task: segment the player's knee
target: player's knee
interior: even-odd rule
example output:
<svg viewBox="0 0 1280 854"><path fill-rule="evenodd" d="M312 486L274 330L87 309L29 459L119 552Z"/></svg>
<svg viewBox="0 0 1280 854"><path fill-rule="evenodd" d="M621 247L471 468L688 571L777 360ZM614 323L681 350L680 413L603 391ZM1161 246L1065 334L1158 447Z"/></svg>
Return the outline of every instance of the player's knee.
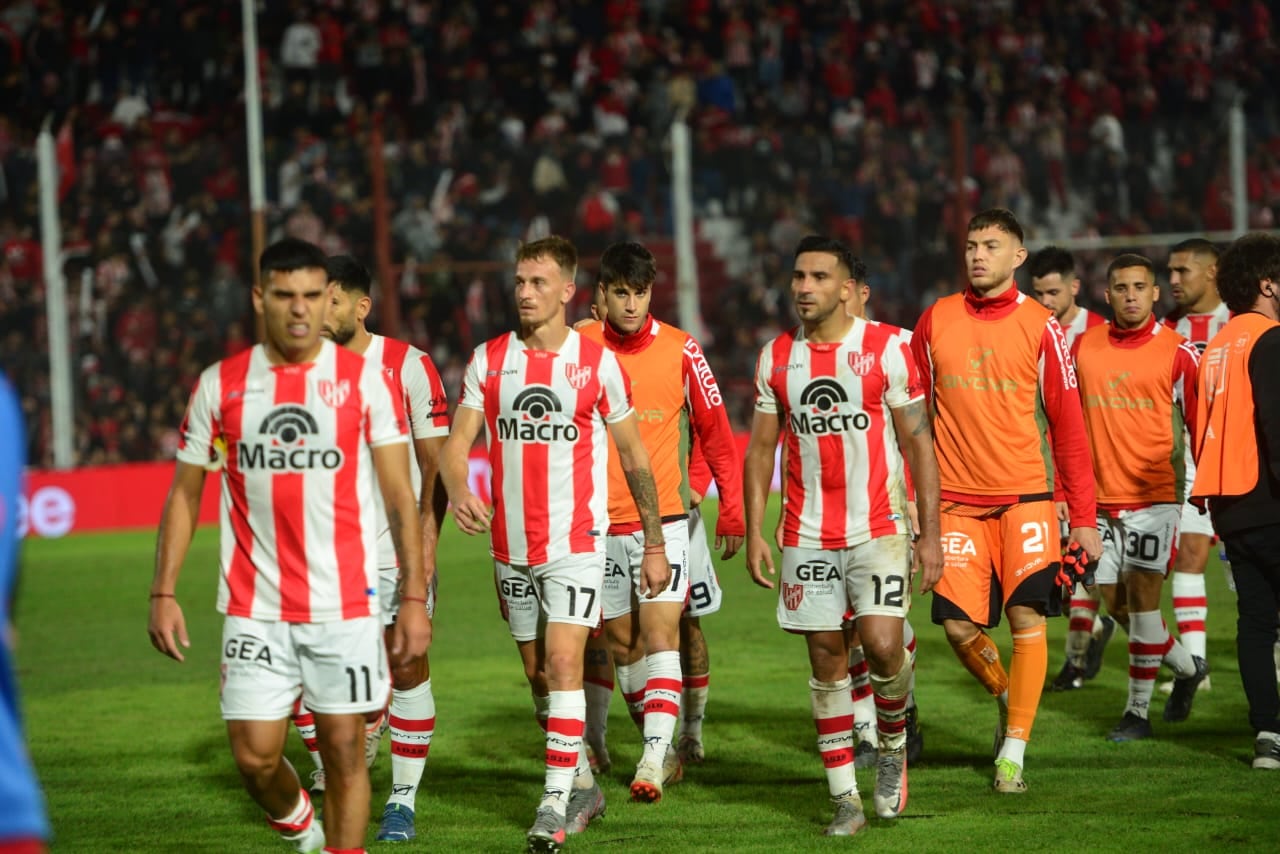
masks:
<svg viewBox="0 0 1280 854"><path fill-rule="evenodd" d="M943 625L944 631L948 641L953 647L961 646L971 641L981 631L974 623L956 620L944 620Z"/></svg>
<svg viewBox="0 0 1280 854"><path fill-rule="evenodd" d="M259 781L271 778L276 772L282 760L282 756L279 752L265 751L250 743L242 741L232 743L233 758L240 773L246 779Z"/></svg>
<svg viewBox="0 0 1280 854"><path fill-rule="evenodd" d="M901 668L905 655L904 649L900 639L887 636L868 637L864 634L862 641L862 648L869 667L872 672L883 677L891 677Z"/></svg>
<svg viewBox="0 0 1280 854"><path fill-rule="evenodd" d="M397 691L407 691L417 687L425 682L427 678L427 667L425 659L420 660L391 667L391 680L392 688Z"/></svg>
<svg viewBox="0 0 1280 854"><path fill-rule="evenodd" d="M546 658L546 679L548 686L551 690L569 690L581 682L583 660L581 655L574 652L558 650L554 652L548 651Z"/></svg>

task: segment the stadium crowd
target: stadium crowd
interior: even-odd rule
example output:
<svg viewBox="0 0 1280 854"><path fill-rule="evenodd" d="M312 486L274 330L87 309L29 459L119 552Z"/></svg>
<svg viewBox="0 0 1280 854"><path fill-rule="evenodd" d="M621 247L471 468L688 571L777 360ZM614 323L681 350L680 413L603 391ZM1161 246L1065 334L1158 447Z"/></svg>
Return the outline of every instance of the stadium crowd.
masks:
<svg viewBox="0 0 1280 854"><path fill-rule="evenodd" d="M965 208L1007 205L1039 236L1210 230L1231 227L1225 148L1226 109L1237 96L1246 99L1250 226L1270 227L1280 206L1280 115L1267 87L1280 73L1270 7L1265 2L1044 2L741 0L536 0L530 3L411 0L297 0L259 4L258 28L264 89L269 237L294 236L371 260L375 227L368 140L376 116L384 123L394 257L407 271L399 281L405 337L434 356L449 389L458 388L466 349L512 322L505 286L516 242L553 231L572 236L589 255L617 238L670 232L666 131L674 115L686 114L694 132L694 189L699 212L718 210L740 222L751 248L744 272L714 299L708 357L727 385L749 378L757 346L790 321L784 265L799 236L817 229L848 238L868 264L876 316L909 326L937 294L954 289L958 254L948 242L961 227L951 151L953 117L967 129ZM173 458L180 412L201 365L246 346L253 334L248 312L249 249L239 4L228 0L111 0L88 5L14 0L0 14L0 359L22 393L32 465L52 462L34 139L48 114L60 128L61 214L71 303L78 463ZM1103 281L1085 255L1086 290Z"/></svg>

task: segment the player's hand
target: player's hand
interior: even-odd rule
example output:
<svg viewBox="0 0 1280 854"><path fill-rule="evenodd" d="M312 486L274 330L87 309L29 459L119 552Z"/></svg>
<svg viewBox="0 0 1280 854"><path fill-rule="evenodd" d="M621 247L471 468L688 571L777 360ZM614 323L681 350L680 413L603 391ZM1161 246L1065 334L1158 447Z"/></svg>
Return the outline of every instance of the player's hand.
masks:
<svg viewBox="0 0 1280 854"><path fill-rule="evenodd" d="M914 545L912 564L912 575L919 574L921 595L930 592L940 580L943 574L944 560L940 537L936 535L929 535L921 534Z"/></svg>
<svg viewBox="0 0 1280 854"><path fill-rule="evenodd" d="M422 603L402 603L393 627L390 655L392 666L398 666L420 658L425 655L430 645L432 634L432 623L424 607L416 607Z"/></svg>
<svg viewBox="0 0 1280 854"><path fill-rule="evenodd" d="M1068 504L1064 501L1055 502L1055 512L1058 521L1062 523L1068 523L1070 520Z"/></svg>
<svg viewBox="0 0 1280 854"><path fill-rule="evenodd" d="M641 594L647 599L653 599L669 587L671 580L672 568L664 552L656 552L643 554L641 566Z"/></svg>
<svg viewBox="0 0 1280 854"><path fill-rule="evenodd" d="M690 504L691 508L698 507L701 503L705 496L695 490L690 489Z"/></svg>
<svg viewBox="0 0 1280 854"><path fill-rule="evenodd" d="M186 660L178 647L189 648L190 644L183 613L175 598L171 597L157 597L151 599L151 603L148 630L152 645L160 652L180 662Z"/></svg>
<svg viewBox="0 0 1280 854"><path fill-rule="evenodd" d="M1062 589L1064 599L1074 594L1077 583L1092 586L1094 582L1094 570L1097 563L1089 561L1084 549L1078 542L1072 540L1065 549L1061 560L1059 572L1055 580Z"/></svg>
<svg viewBox="0 0 1280 854"><path fill-rule="evenodd" d="M491 509L473 493L469 492L453 505L455 522L460 530L469 535L476 535L484 533L490 530Z"/></svg>
<svg viewBox="0 0 1280 854"><path fill-rule="evenodd" d="M767 571L770 576L775 576L776 572L773 561L773 553L769 546L762 537L756 534L748 536L746 543L746 564L752 579L756 584L767 589L774 589L774 583L762 575L762 568Z"/></svg>
<svg viewBox="0 0 1280 854"><path fill-rule="evenodd" d="M910 527L910 533L913 539L919 538L921 534L921 529L919 521L919 515L917 503L913 500L909 500L906 506L907 516Z"/></svg>
<svg viewBox="0 0 1280 854"><path fill-rule="evenodd" d="M722 550L720 560L727 560L737 554L742 548L745 538L737 535L721 535L717 534L714 543L715 550Z"/></svg>
<svg viewBox="0 0 1280 854"><path fill-rule="evenodd" d="M779 519L774 531L774 543L777 549L781 551L783 547L784 522L785 515L784 513L779 515Z"/></svg>
<svg viewBox="0 0 1280 854"><path fill-rule="evenodd" d="M1102 557L1102 544L1100 535L1096 527L1079 527L1070 529L1069 540L1078 544L1083 548L1087 555L1089 563L1096 563Z"/></svg>

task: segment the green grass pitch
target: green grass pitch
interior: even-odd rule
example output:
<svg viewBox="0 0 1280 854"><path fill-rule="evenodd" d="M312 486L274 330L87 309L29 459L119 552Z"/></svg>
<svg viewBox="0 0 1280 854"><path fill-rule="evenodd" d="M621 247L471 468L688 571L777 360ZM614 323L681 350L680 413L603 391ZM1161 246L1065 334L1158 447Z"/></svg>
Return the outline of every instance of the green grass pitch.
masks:
<svg viewBox="0 0 1280 854"><path fill-rule="evenodd" d="M607 851L828 851L856 847L884 852L1051 851L1280 851L1280 776L1251 770L1252 744L1234 653L1234 602L1215 558L1209 568L1211 692L1200 694L1190 720L1176 726L1159 721L1159 694L1153 716L1156 740L1115 746L1104 739L1123 711L1128 665L1122 636L1111 643L1103 673L1082 691L1044 697L1027 757L1028 794L1000 797L990 791L993 703L958 665L920 597L912 620L919 633L917 694L926 741L923 761L911 769L909 806L897 822L878 821L854 841L820 836L830 812L809 709L804 643L776 628L773 595L750 584L741 556L719 566L725 608L704 621L713 665L705 733L708 758L657 805L631 804L626 791L641 742L617 697L612 706L609 741L616 769L603 781L609 814L566 848ZM59 852L286 852L239 784L217 707L220 618L214 611L217 530L204 528L197 536L178 590L193 641L185 665L169 661L152 650L145 631L155 535L147 531L26 542L17 612L18 662L31 752L44 786ZM449 521L440 552L440 601L431 658L439 721L417 807L419 837L403 851L520 851L541 790L543 744L513 644L498 613L485 541L463 537ZM373 774L375 823L390 780L386 744ZM1050 622L1050 677L1061 666L1065 618ZM295 734L287 752L297 768L310 771L310 762ZM859 785L869 809L872 772L859 772ZM1003 626L992 633L1008 661L1010 640Z"/></svg>

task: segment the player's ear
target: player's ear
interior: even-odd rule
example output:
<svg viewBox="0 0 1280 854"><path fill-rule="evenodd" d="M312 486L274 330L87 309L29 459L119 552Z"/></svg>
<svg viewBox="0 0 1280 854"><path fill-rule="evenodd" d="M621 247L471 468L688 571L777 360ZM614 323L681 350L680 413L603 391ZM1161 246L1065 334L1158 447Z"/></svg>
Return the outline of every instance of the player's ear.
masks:
<svg viewBox="0 0 1280 854"><path fill-rule="evenodd" d="M566 283L566 285L560 301L562 305L567 305L572 299L576 291L576 284L571 280Z"/></svg>
<svg viewBox="0 0 1280 854"><path fill-rule="evenodd" d="M1073 297L1078 296L1080 289L1081 284L1080 279L1077 277L1072 280L1071 287L1071 293Z"/></svg>
<svg viewBox="0 0 1280 854"><path fill-rule="evenodd" d="M263 312L264 297L263 290L260 286L254 285L251 290L252 302L255 313L261 315Z"/></svg>
<svg viewBox="0 0 1280 854"><path fill-rule="evenodd" d="M361 296L357 302L355 308L355 316L357 321L363 322L367 317L371 311L372 301L370 296Z"/></svg>
<svg viewBox="0 0 1280 854"><path fill-rule="evenodd" d="M1024 245L1019 244L1015 251L1013 267L1016 269L1022 265L1028 257L1028 251Z"/></svg>

